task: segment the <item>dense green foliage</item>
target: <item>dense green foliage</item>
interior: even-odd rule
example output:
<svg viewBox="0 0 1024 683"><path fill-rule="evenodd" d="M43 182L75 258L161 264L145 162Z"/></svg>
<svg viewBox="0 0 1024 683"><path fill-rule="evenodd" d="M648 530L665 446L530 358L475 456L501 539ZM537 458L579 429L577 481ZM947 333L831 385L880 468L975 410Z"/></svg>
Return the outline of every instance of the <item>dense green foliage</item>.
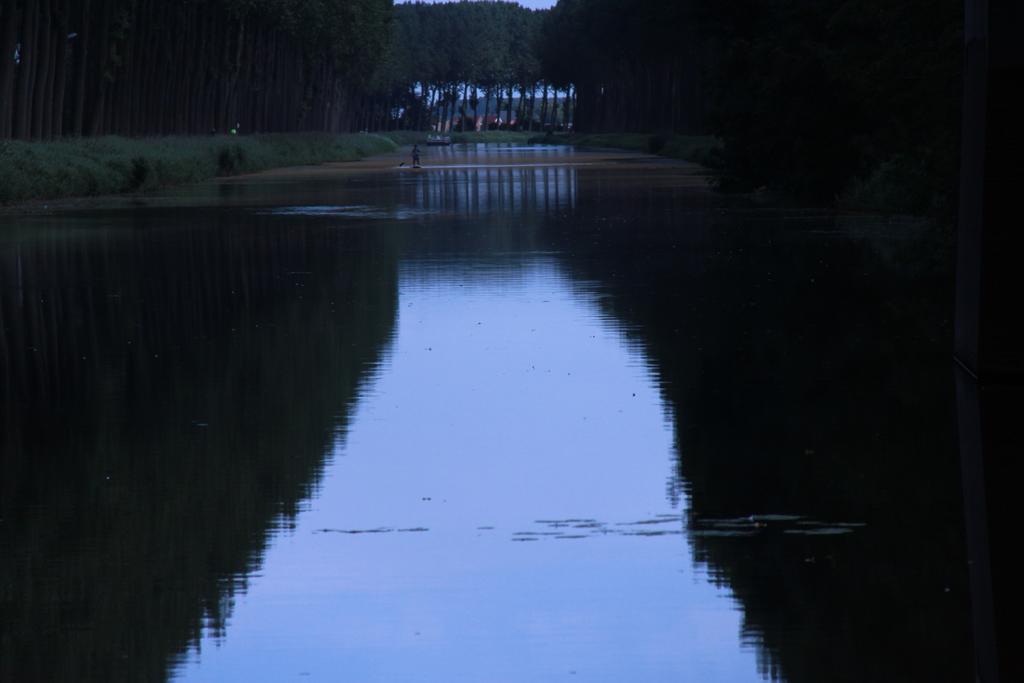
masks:
<svg viewBox="0 0 1024 683"><path fill-rule="evenodd" d="M158 187L202 181L210 178L286 166L358 159L396 149L393 142L379 135L306 133L229 137L174 137L133 139L111 136L32 143L16 141L0 142L0 204L36 199L90 196L150 189Z"/></svg>
<svg viewBox="0 0 1024 683"><path fill-rule="evenodd" d="M722 186L746 190L764 185L806 198L831 201L840 196L852 204L921 212L949 202L955 189L959 123L962 4L959 0L783 0L722 3L708 0L560 0L544 24L543 72L556 82L575 84L578 92L577 130L587 131L711 133L723 139Z"/></svg>
<svg viewBox="0 0 1024 683"><path fill-rule="evenodd" d="M213 129L223 131L239 124L245 132L320 131L337 132L366 127L367 107L364 83L388 37L392 0L3 0L0 4L0 138L47 139L64 135L135 135L205 133Z"/></svg>

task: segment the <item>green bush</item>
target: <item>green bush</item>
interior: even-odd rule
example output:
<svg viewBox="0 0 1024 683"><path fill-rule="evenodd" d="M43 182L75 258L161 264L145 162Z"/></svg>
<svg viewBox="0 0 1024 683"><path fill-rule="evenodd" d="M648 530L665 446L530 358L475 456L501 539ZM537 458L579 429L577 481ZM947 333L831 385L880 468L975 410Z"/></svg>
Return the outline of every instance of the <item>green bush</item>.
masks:
<svg viewBox="0 0 1024 683"><path fill-rule="evenodd" d="M647 151L652 154L658 154L662 152L668 144L672 137L672 132L660 132L649 137L647 145Z"/></svg>
<svg viewBox="0 0 1024 683"><path fill-rule="evenodd" d="M919 215L927 214L935 209L935 198L941 196L936 187L936 174L930 173L924 161L899 154L878 165L862 178L855 179L839 198L839 205L845 208Z"/></svg>

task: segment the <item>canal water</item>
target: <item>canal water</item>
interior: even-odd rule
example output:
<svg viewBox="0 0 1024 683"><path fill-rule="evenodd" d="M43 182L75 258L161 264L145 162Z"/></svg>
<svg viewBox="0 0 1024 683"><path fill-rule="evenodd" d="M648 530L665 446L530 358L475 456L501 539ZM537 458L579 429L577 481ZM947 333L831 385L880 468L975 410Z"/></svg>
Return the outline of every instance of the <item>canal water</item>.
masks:
<svg viewBox="0 0 1024 683"><path fill-rule="evenodd" d="M696 166L635 155L481 144L429 151L423 170L409 169L398 155L356 164L292 170L0 219L0 681L852 681L970 681L971 652L950 342L951 246L946 231L922 221L835 213L714 194Z"/></svg>

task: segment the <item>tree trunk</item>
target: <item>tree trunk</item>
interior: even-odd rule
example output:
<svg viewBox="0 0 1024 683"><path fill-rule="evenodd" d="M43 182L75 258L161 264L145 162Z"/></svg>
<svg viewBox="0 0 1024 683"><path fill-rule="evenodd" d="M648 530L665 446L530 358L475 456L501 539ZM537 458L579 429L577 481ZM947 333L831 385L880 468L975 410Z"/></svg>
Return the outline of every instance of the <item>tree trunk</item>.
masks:
<svg viewBox="0 0 1024 683"><path fill-rule="evenodd" d="M566 129L576 130L576 117L578 105L577 97L578 95L578 88L570 85L566 91L565 101L563 107L563 122Z"/></svg>
<svg viewBox="0 0 1024 683"><path fill-rule="evenodd" d="M461 114L460 131L464 133L466 129L466 112L468 92L468 82L464 83L463 90Z"/></svg>
<svg viewBox="0 0 1024 683"><path fill-rule="evenodd" d="M536 86L534 85L530 93L530 100L528 122L528 130L532 132L533 126L536 102Z"/></svg>
<svg viewBox="0 0 1024 683"><path fill-rule="evenodd" d="M485 108L483 120L481 130L486 131L488 126L488 122L490 110L491 90L490 88L486 88L484 93L485 103Z"/></svg>
<svg viewBox="0 0 1024 683"><path fill-rule="evenodd" d="M547 125L549 85L547 81L543 81L543 85L540 118L540 127L542 132L546 130Z"/></svg>
<svg viewBox="0 0 1024 683"><path fill-rule="evenodd" d="M111 0L101 0L102 9L99 15L99 26L96 32L97 68L93 82L95 86L89 89L91 100L89 108L90 113L85 128L88 135L98 135L105 131L103 127L106 94L109 82L106 73L110 47L108 43L110 31L109 26L111 18Z"/></svg>
<svg viewBox="0 0 1024 683"><path fill-rule="evenodd" d="M434 109L438 106L438 89L431 87L429 88L428 103L426 113L428 124L428 130L435 130L435 125L434 121L435 117Z"/></svg>
<svg viewBox="0 0 1024 683"><path fill-rule="evenodd" d="M35 56L36 50L35 39L39 10L37 3L33 2L26 4L23 10L21 37L21 45L19 53L19 62L17 66L17 82L15 87L14 106L14 130L13 137L20 139L27 139L31 134L31 105L35 76Z"/></svg>
<svg viewBox="0 0 1024 683"><path fill-rule="evenodd" d="M0 139L10 138L12 134L12 119L14 111L14 93L15 63L13 57L17 36L18 22L21 15L14 0L9 0L3 4L0 16Z"/></svg>
<svg viewBox="0 0 1024 683"><path fill-rule="evenodd" d="M455 131L456 128L455 121L456 116L462 116L467 105L463 102L460 109L459 102L459 94L457 86L452 93L453 103L452 114L452 118L450 126L450 131Z"/></svg>
<svg viewBox="0 0 1024 683"><path fill-rule="evenodd" d="M56 21L56 32L57 48L54 52L57 60L55 66L52 93L52 99L51 120L49 133L50 137L62 137L63 133L65 91L66 87L66 74L68 59L67 36L69 32L69 21L70 3L66 0L60 0L58 3Z"/></svg>
<svg viewBox="0 0 1024 683"><path fill-rule="evenodd" d="M526 121L528 108L527 104L526 89L525 85L521 85L519 91L520 97L517 109L517 116L518 128L523 129L529 124Z"/></svg>
<svg viewBox="0 0 1024 683"><path fill-rule="evenodd" d="M31 135L33 139L42 139L45 135L44 127L49 100L49 88L52 84L52 56L51 51L53 34L52 25L52 11L51 0L38 0L41 6L40 19L37 32L37 52L35 84L33 95Z"/></svg>
<svg viewBox="0 0 1024 683"><path fill-rule="evenodd" d="M91 21L90 0L82 0L80 18L81 23L75 43L75 75L73 112L71 118L72 133L78 137L83 134L83 127L88 64L90 56L89 48L91 37Z"/></svg>

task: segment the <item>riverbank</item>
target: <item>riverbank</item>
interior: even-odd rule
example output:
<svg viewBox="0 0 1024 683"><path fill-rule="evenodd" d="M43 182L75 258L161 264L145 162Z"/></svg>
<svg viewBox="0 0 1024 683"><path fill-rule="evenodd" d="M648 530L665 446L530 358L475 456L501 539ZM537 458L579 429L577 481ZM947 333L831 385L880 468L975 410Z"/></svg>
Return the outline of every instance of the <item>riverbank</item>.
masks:
<svg viewBox="0 0 1024 683"><path fill-rule="evenodd" d="M426 143L428 131L393 131L381 133L332 134L304 133L231 136L185 136L150 138L127 138L115 136L72 138L47 142L0 141L0 206L22 205L31 202L86 198L133 193L270 170L327 163L356 161L397 150L401 146ZM673 136L668 138L644 134L541 134L523 131L451 132L452 142L459 144L503 143L508 144L556 144L588 149L614 149L652 154L706 165L715 147L714 138Z"/></svg>
<svg viewBox="0 0 1024 683"><path fill-rule="evenodd" d="M0 206L42 200L97 196L136 192L283 167L342 161L352 161L396 150L399 143L384 135L296 133L241 136L190 136L132 139L114 136L67 139L49 142L0 141Z"/></svg>
<svg viewBox="0 0 1024 683"><path fill-rule="evenodd" d="M401 146L426 143L428 131L392 131L383 133L326 134L312 133L293 133L235 136L183 136L152 138L128 138L113 136L74 138L45 142L0 141L0 207L41 201L84 198L133 193L276 169L336 162L349 162L395 151ZM537 133L507 131L451 133L454 143L528 143Z"/></svg>
<svg viewBox="0 0 1024 683"><path fill-rule="evenodd" d="M610 148L651 154L700 164L709 168L717 168L721 144L714 136L690 136L670 134L628 133L599 133L591 134L569 133L549 133L542 135L534 135L529 138L530 142L540 144L562 144L587 149Z"/></svg>
<svg viewBox="0 0 1024 683"><path fill-rule="evenodd" d="M925 217L948 223L952 220L953 207L942 201L943 193L936 191L934 180L924 164L905 157L900 157L884 163L848 184L827 206L840 211L873 213ZM616 149L650 154L699 164L715 177L718 190L740 194L754 193L762 197L769 197L772 203L803 205L810 201L797 194L763 188L752 188L735 182L728 174L721 140L712 136L689 136L669 134L615 133L577 134L549 133L545 135L534 135L527 140L535 144L569 145L584 149Z"/></svg>
<svg viewBox="0 0 1024 683"><path fill-rule="evenodd" d="M120 137L74 138L48 142L0 141L0 207L24 207L37 203L130 194L200 182L212 179L294 167L307 167L334 162L351 162L396 152L400 147L426 143L427 131L392 131L383 133L330 134L304 133L232 136L188 136L153 138L124 138ZM585 150L619 150L646 154L693 163L703 167L707 176L714 176L723 168L720 141L711 136L628 133L567 134L518 131L452 132L452 141L459 144L497 143L566 145ZM898 173L855 185L834 200L833 209L915 215L905 198L927 183L909 181ZM793 201L769 192L775 203ZM943 216L940 210L929 214Z"/></svg>

